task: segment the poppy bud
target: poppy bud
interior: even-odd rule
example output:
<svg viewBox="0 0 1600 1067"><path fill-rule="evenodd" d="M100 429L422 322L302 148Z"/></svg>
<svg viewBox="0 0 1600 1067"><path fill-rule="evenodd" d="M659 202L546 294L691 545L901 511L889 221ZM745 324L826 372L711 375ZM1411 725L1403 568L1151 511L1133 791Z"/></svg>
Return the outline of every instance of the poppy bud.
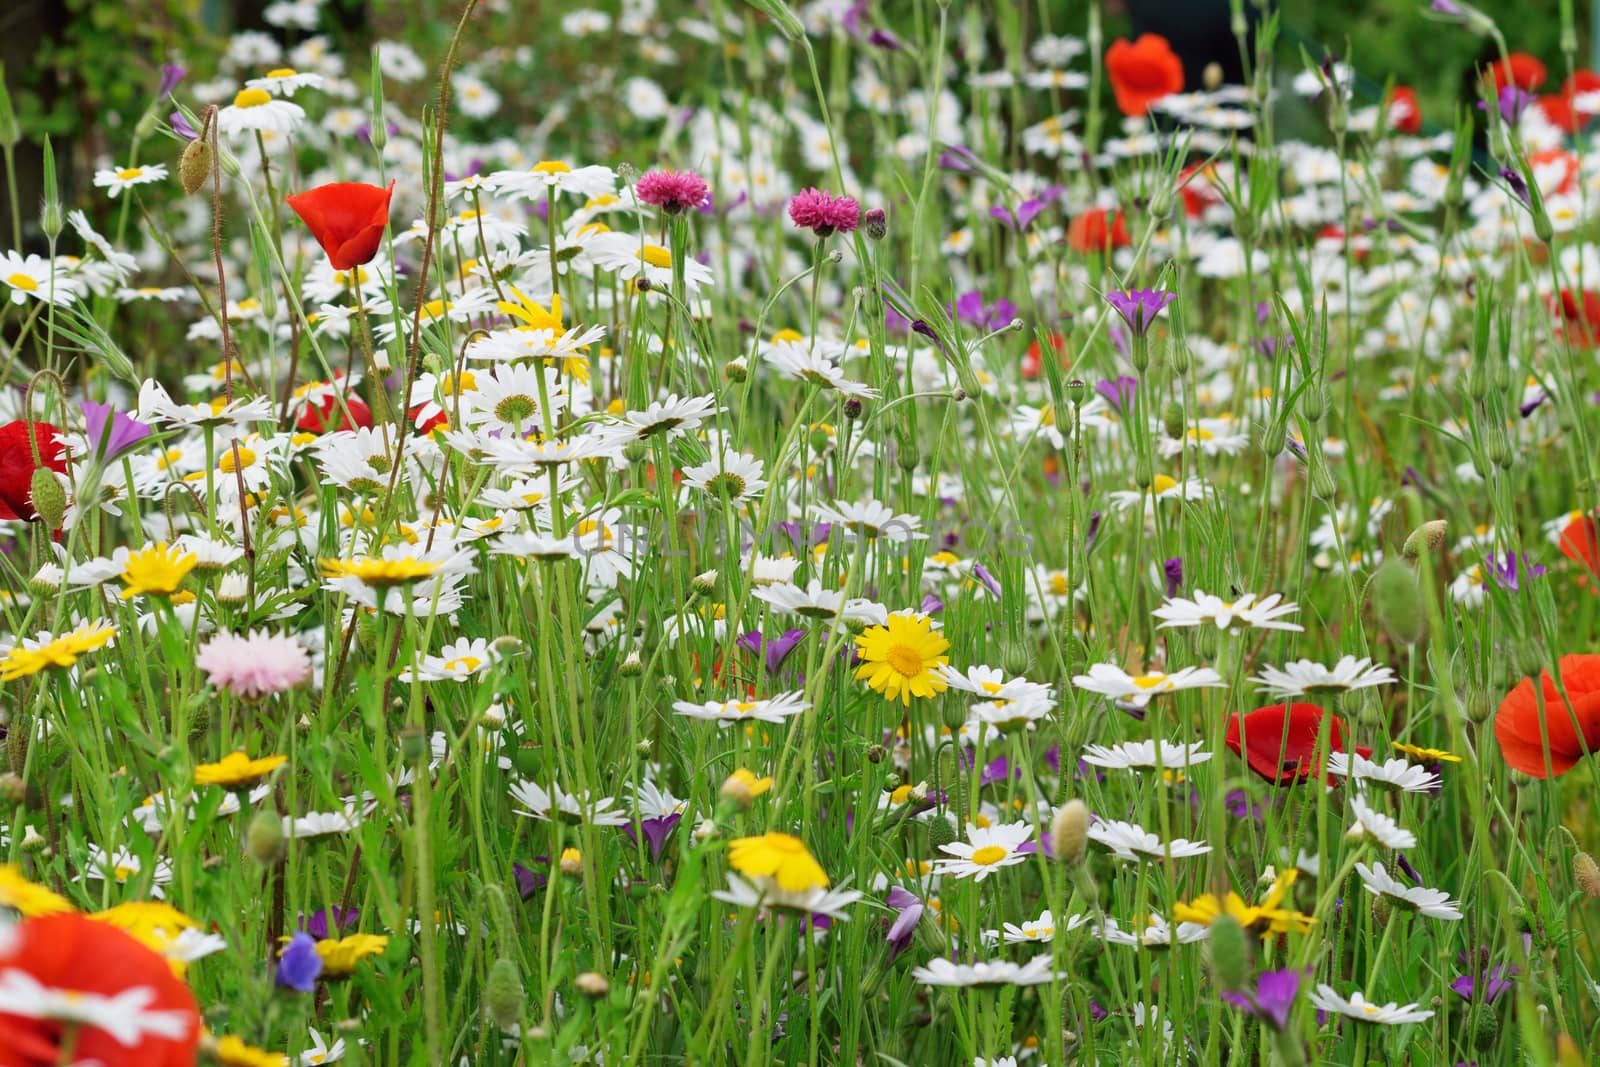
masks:
<svg viewBox="0 0 1600 1067"><path fill-rule="evenodd" d="M52 471L46 467L38 467L32 472L30 488L30 499L37 515L52 530L59 529L62 525L66 504L66 493Z"/></svg>
<svg viewBox="0 0 1600 1067"><path fill-rule="evenodd" d="M1400 560L1390 559L1380 566L1370 582L1370 596L1375 615L1389 636L1401 644L1411 645L1420 639L1425 631L1426 621L1421 592L1415 574L1409 566Z"/></svg>
<svg viewBox="0 0 1600 1067"><path fill-rule="evenodd" d="M843 405L843 413L844 417L852 420L857 419L861 416L863 409L863 403L861 399L857 397L851 397L846 399Z"/></svg>
<svg viewBox="0 0 1600 1067"><path fill-rule="evenodd" d="M1075 406L1081 406L1087 396L1088 388L1087 383L1080 379L1071 379L1066 384L1065 389L1068 400Z"/></svg>
<svg viewBox="0 0 1600 1067"><path fill-rule="evenodd" d="M1167 437L1176 440L1181 440L1184 436L1187 428L1182 407L1177 401L1168 401L1163 407L1161 415L1163 431Z"/></svg>
<svg viewBox="0 0 1600 1067"><path fill-rule="evenodd" d="M1516 669L1521 676L1537 677L1546 665L1545 653L1540 641L1535 637L1530 637L1513 645L1513 656Z"/></svg>
<svg viewBox="0 0 1600 1067"><path fill-rule="evenodd" d="M486 985L485 1001L491 1016L503 1030L508 1030L519 1023L522 1017L525 1001L524 989L519 969L513 960L501 956L491 966Z"/></svg>
<svg viewBox="0 0 1600 1067"><path fill-rule="evenodd" d="M862 215L862 226L869 239L876 241L882 240L887 236L888 228L886 214L883 208L871 208Z"/></svg>
<svg viewBox="0 0 1600 1067"><path fill-rule="evenodd" d="M955 828L949 818L943 815L938 815L928 821L927 828L929 845L931 849L936 850L955 841L957 836Z"/></svg>
<svg viewBox="0 0 1600 1067"><path fill-rule="evenodd" d="M1470 721L1480 724L1488 720L1494 710L1495 704L1490 694L1480 689L1473 689L1466 694L1463 702L1465 714Z"/></svg>
<svg viewBox="0 0 1600 1067"><path fill-rule="evenodd" d="M1588 852L1580 850L1573 857L1572 870L1575 883L1589 898L1600 898L1600 866Z"/></svg>
<svg viewBox="0 0 1600 1067"><path fill-rule="evenodd" d="M598 998L605 996L610 992L610 986L608 981L603 975L593 971L586 971L576 976L573 983L579 991L591 997Z"/></svg>
<svg viewBox="0 0 1600 1067"><path fill-rule="evenodd" d="M1250 968L1250 951L1245 932L1239 922L1232 916L1224 913L1214 918L1210 927L1209 950L1212 974L1221 990L1231 992L1244 988L1248 980Z"/></svg>
<svg viewBox="0 0 1600 1067"><path fill-rule="evenodd" d="M1069 865L1076 865L1082 862L1086 853L1089 822L1089 810L1082 800L1074 798L1057 810L1053 817L1050 830L1052 850L1057 860Z"/></svg>
<svg viewBox="0 0 1600 1067"><path fill-rule="evenodd" d="M246 839L246 851L255 861L265 866L276 863L283 855L285 838L281 817L269 806L264 806L253 815L247 828Z"/></svg>
<svg viewBox="0 0 1600 1067"><path fill-rule="evenodd" d="M1439 551L1444 545L1447 528L1446 520L1431 520L1420 525L1409 535L1403 546L1403 555L1410 560L1416 560L1425 552L1431 553Z"/></svg>
<svg viewBox="0 0 1600 1067"><path fill-rule="evenodd" d="M179 181L186 195L192 195L201 190L210 175L212 167L212 156L209 144L203 138L188 142L181 155L178 165Z"/></svg>
<svg viewBox="0 0 1600 1067"><path fill-rule="evenodd" d="M1207 92L1214 92L1223 84L1224 73L1220 65L1214 61L1206 65L1202 73L1202 82Z"/></svg>

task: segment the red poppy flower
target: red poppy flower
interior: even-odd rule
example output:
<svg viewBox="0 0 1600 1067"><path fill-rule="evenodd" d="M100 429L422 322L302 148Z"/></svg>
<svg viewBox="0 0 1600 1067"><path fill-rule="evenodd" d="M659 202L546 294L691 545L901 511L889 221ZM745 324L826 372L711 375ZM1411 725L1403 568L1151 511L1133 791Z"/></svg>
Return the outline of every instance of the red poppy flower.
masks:
<svg viewBox="0 0 1600 1067"><path fill-rule="evenodd" d="M1113 212L1107 209L1095 208L1078 215L1070 222L1067 234L1068 245L1075 251L1085 253L1097 251L1104 252L1111 248L1125 247L1131 244L1131 239L1125 226L1123 213L1119 210Z"/></svg>
<svg viewBox="0 0 1600 1067"><path fill-rule="evenodd" d="M332 395L326 397L318 404L308 404L297 420L295 426L297 430L321 435L330 429L351 430L358 428L370 428L374 425L372 413L368 405L354 394L346 396L344 406L340 405L337 397ZM337 421L336 427L330 424Z"/></svg>
<svg viewBox="0 0 1600 1067"><path fill-rule="evenodd" d="M67 467L59 430L48 422L31 423L21 420L17 420L0 427L0 519L33 521L39 517L31 499L33 475L39 465L35 463L32 442L36 436L39 456L43 466L57 473L66 473Z"/></svg>
<svg viewBox="0 0 1600 1067"><path fill-rule="evenodd" d="M1184 73L1182 63L1163 36L1146 33L1131 43L1121 37L1113 43L1105 55L1105 69L1112 86L1118 108L1127 116L1144 116L1151 104L1168 95L1183 91Z"/></svg>
<svg viewBox="0 0 1600 1067"><path fill-rule="evenodd" d="M1558 665L1562 683L1572 704L1570 713L1548 671L1541 673L1544 733L1549 744L1548 765L1541 730L1541 704L1532 679L1526 677L1501 701L1495 721L1495 734L1506 762L1513 768L1538 778L1563 775L1587 754L1600 750L1600 654L1575 654L1562 657Z"/></svg>
<svg viewBox="0 0 1600 1067"><path fill-rule="evenodd" d="M1572 518L1561 532L1558 545L1565 556L1584 566L1594 577L1600 577L1600 525L1593 516L1582 515Z"/></svg>
<svg viewBox="0 0 1600 1067"><path fill-rule="evenodd" d="M1552 302L1552 306L1559 316L1563 331L1571 345L1594 347L1600 338L1600 294L1587 290L1575 295L1570 289L1561 289L1558 300Z"/></svg>
<svg viewBox="0 0 1600 1067"><path fill-rule="evenodd" d="M1404 134L1415 136L1421 133L1422 116L1417 96L1414 90L1408 86L1398 85L1393 88L1388 97L1389 118L1393 128Z"/></svg>
<svg viewBox="0 0 1600 1067"><path fill-rule="evenodd" d="M1345 726L1339 717L1327 714L1320 706L1304 703L1272 705L1259 708L1242 717L1237 712L1230 717L1225 743L1235 754L1243 755L1252 771L1275 784L1292 784L1310 777L1325 763L1325 755L1317 751L1325 714L1329 720L1327 728L1328 751L1345 753ZM1369 757L1372 750L1359 747L1355 751ZM1247 751L1241 753L1241 734Z"/></svg>
<svg viewBox="0 0 1600 1067"><path fill-rule="evenodd" d="M287 198L287 202L306 223L328 256L335 271L345 271L369 262L376 254L389 218L389 207L395 182L391 181L387 189L363 183L330 183Z"/></svg>
<svg viewBox="0 0 1600 1067"><path fill-rule="evenodd" d="M437 428L449 428L449 417L447 412L442 409L438 410L434 415L426 419L422 417L427 407L427 404L419 404L410 409L408 413L416 428L417 434L424 437L429 435Z"/></svg>
<svg viewBox="0 0 1600 1067"><path fill-rule="evenodd" d="M1496 63L1489 68L1489 77L1496 89L1510 85L1528 92L1536 91L1547 78L1547 66L1536 57L1524 52L1513 52L1504 60Z"/></svg>
<svg viewBox="0 0 1600 1067"><path fill-rule="evenodd" d="M1028 380L1035 380L1040 376L1042 369L1042 351L1038 341L1034 340L1028 347L1022 361L1021 370L1023 377ZM1066 339L1059 334L1049 333L1046 338L1052 352L1057 354L1058 363L1066 365Z"/></svg>
<svg viewBox="0 0 1600 1067"><path fill-rule="evenodd" d="M1547 194L1567 195L1575 192L1579 163L1577 155L1562 148L1551 148L1532 153L1529 157L1529 162L1537 177L1540 188Z"/></svg>
<svg viewBox="0 0 1600 1067"><path fill-rule="evenodd" d="M200 1027L195 999L164 958L118 928L74 912L29 919L18 925L0 948L0 971L20 971L41 988L31 1004L12 1004L12 1012L0 1012L0 1063L13 1067L46 1067L63 1061L60 1046L69 1012L78 1025L70 1061L115 1064L121 1067L191 1067L196 1061ZM104 1001L143 990L143 1006L133 1006L134 996L121 1005L107 1005Z"/></svg>
<svg viewBox="0 0 1600 1067"><path fill-rule="evenodd" d="M1199 219L1208 207L1223 203L1224 199L1217 188L1217 169L1214 163L1202 162L1189 165L1178 176L1179 192L1183 200L1186 216Z"/></svg>

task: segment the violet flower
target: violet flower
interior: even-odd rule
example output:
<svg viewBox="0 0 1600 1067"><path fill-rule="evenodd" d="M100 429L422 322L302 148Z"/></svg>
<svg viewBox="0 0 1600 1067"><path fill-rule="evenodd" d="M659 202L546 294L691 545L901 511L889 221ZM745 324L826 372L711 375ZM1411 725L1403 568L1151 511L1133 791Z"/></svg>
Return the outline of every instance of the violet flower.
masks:
<svg viewBox="0 0 1600 1067"><path fill-rule="evenodd" d="M950 309L953 316L962 322L989 331L1005 326L1017 317L1018 307L1002 297L989 304L985 304L982 294L975 289L960 295Z"/></svg>
<svg viewBox="0 0 1600 1067"><path fill-rule="evenodd" d="M179 111L175 111L169 114L168 121L173 130L188 141L194 141L199 139L199 134Z"/></svg>
<svg viewBox="0 0 1600 1067"><path fill-rule="evenodd" d="M1461 975L1450 983L1450 988L1465 1000L1470 1001L1479 996L1485 1004L1492 1004L1510 989L1513 984L1512 979L1517 973L1516 969L1507 965L1498 965L1485 972L1479 972L1476 977L1472 974Z"/></svg>
<svg viewBox="0 0 1600 1067"><path fill-rule="evenodd" d="M513 867L513 874L520 898L526 900L548 883L548 875L514 862ZM534 863L549 869L549 856L539 856L534 858Z"/></svg>
<svg viewBox="0 0 1600 1067"><path fill-rule="evenodd" d="M87 439L101 461L108 464L151 435L151 427L121 412L114 410L111 404L80 400L79 407L85 421Z"/></svg>
<svg viewBox="0 0 1600 1067"><path fill-rule="evenodd" d="M765 654L766 670L769 675L776 675L790 653L806 635L807 631L800 628L791 628L769 641L764 639L760 631L751 631L737 639L736 644L740 647L757 654Z"/></svg>
<svg viewBox="0 0 1600 1067"><path fill-rule="evenodd" d="M1176 294L1164 290L1147 288L1107 292L1104 299L1113 307L1136 336L1144 336L1162 310L1177 299Z"/></svg>
<svg viewBox="0 0 1600 1067"><path fill-rule="evenodd" d="M890 961L909 947L925 908L921 899L899 885L890 889L886 899L887 905L898 913L884 938L890 945Z"/></svg>
<svg viewBox="0 0 1600 1067"><path fill-rule="evenodd" d="M1490 552L1485 561L1484 568L1490 578L1503 589L1513 593L1519 591L1519 554L1515 552L1507 552L1502 556L1498 553ZM1546 572L1546 567L1528 561L1526 555L1521 555L1520 560L1526 567L1527 578L1535 578L1543 576Z"/></svg>
<svg viewBox="0 0 1600 1067"><path fill-rule="evenodd" d="M317 939L306 932L300 931L295 933L282 953L276 970L275 981L279 987L300 992L312 992L316 980L323 970L323 961L316 947Z"/></svg>
<svg viewBox="0 0 1600 1067"><path fill-rule="evenodd" d="M165 99L171 94L186 75L186 68L173 64L167 64L162 66L162 76L158 87L157 102Z"/></svg>
<svg viewBox="0 0 1600 1067"><path fill-rule="evenodd" d="M1102 379L1095 384L1096 391L1105 398L1110 407L1119 414L1125 415L1134 398L1138 383L1137 379L1129 376L1120 376L1115 379Z"/></svg>
<svg viewBox="0 0 1600 1067"><path fill-rule="evenodd" d="M927 593L919 606L920 611L925 614L936 614L942 612L945 607L944 602L932 593Z"/></svg>
<svg viewBox="0 0 1600 1067"><path fill-rule="evenodd" d="M359 921L360 909L351 907L347 909L335 907L319 909L308 916L302 916L300 928L317 940L325 940L339 936L343 929L354 926ZM333 921L332 927L329 924L330 914Z"/></svg>
<svg viewBox="0 0 1600 1067"><path fill-rule="evenodd" d="M1177 595L1183 584L1183 570L1181 557L1175 557L1164 561L1163 568L1165 583L1165 594L1169 599Z"/></svg>
<svg viewBox="0 0 1600 1067"><path fill-rule="evenodd" d="M645 838L653 862L659 862L661 854L668 839L682 819L682 811L665 815L639 819L639 828ZM632 842L637 843L634 827L631 821L622 827Z"/></svg>
<svg viewBox="0 0 1600 1067"><path fill-rule="evenodd" d="M1302 980L1310 977L1310 971L1288 968L1277 971L1265 971L1258 976L1256 990L1236 993L1222 992L1221 996L1223 1000L1270 1024L1275 1030L1282 1031L1286 1029Z"/></svg>
<svg viewBox="0 0 1600 1067"><path fill-rule="evenodd" d="M997 600L1002 599L1002 589L999 582L988 569L978 562L974 562L972 569L973 574L987 591Z"/></svg>
<svg viewBox="0 0 1600 1067"><path fill-rule="evenodd" d="M1521 173L1511 168L1501 167L1498 172L1500 176L1515 195L1527 206L1531 207L1531 199L1528 187Z"/></svg>

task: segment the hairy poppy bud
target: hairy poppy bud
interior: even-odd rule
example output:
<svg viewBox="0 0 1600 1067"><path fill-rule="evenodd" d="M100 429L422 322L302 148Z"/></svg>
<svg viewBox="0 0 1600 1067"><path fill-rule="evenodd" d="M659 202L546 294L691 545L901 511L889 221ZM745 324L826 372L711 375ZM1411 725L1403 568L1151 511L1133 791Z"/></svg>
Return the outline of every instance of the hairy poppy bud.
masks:
<svg viewBox="0 0 1600 1067"><path fill-rule="evenodd" d="M1089 822L1089 810L1082 800L1074 798L1057 810L1053 817L1050 830L1052 850L1059 861L1071 865L1082 863L1086 853Z"/></svg>
<svg viewBox="0 0 1600 1067"><path fill-rule="evenodd" d="M602 997L608 994L610 990L610 984L604 976L595 971L586 971L576 976L573 983L579 991L596 998Z"/></svg>
<svg viewBox="0 0 1600 1067"><path fill-rule="evenodd" d="M1391 559L1380 566L1370 582L1370 595L1373 608L1379 622L1394 640L1409 646L1421 638L1426 628L1426 619L1421 592L1415 574L1403 561Z"/></svg>
<svg viewBox="0 0 1600 1067"><path fill-rule="evenodd" d="M1409 535L1403 546L1403 555L1410 560L1416 560L1425 552L1431 553L1439 551L1444 545L1447 528L1446 520L1431 520L1420 525Z"/></svg>
<svg viewBox="0 0 1600 1067"><path fill-rule="evenodd" d="M1186 426L1182 407L1177 401L1170 401L1163 406L1162 417L1163 432L1171 439L1180 440L1184 437Z"/></svg>
<svg viewBox="0 0 1600 1067"><path fill-rule="evenodd" d="M62 525L66 504L66 492L51 470L46 467L38 467L32 472L30 488L30 499L39 518L51 529L59 529Z"/></svg>
<svg viewBox="0 0 1600 1067"><path fill-rule="evenodd" d="M203 138L188 142L181 155L178 165L178 175L180 183L186 195L194 195L204 186L212 170L212 154L210 146Z"/></svg>
<svg viewBox="0 0 1600 1067"><path fill-rule="evenodd" d="M956 830L948 816L940 815L929 820L927 824L929 846L936 851L942 846L950 844L956 840Z"/></svg>
<svg viewBox="0 0 1600 1067"><path fill-rule="evenodd" d="M264 866L275 863L282 857L284 848L284 834L282 820L271 807L262 807L253 815L247 828L246 839L246 849L251 858Z"/></svg>
<svg viewBox="0 0 1600 1067"><path fill-rule="evenodd" d="M1210 925L1209 949L1212 973L1221 990L1231 992L1244 988L1248 980L1250 965L1250 951L1245 932L1239 922L1232 915L1220 914Z"/></svg>
<svg viewBox="0 0 1600 1067"><path fill-rule="evenodd" d="M1600 866L1588 852L1580 850L1573 857L1572 869L1574 881L1589 898L1600 898Z"/></svg>
<svg viewBox="0 0 1600 1067"><path fill-rule="evenodd" d="M525 1002L524 989L519 969L513 960L500 956L491 966L486 985L485 1001L491 1016L502 1029L509 1030L521 1021Z"/></svg>

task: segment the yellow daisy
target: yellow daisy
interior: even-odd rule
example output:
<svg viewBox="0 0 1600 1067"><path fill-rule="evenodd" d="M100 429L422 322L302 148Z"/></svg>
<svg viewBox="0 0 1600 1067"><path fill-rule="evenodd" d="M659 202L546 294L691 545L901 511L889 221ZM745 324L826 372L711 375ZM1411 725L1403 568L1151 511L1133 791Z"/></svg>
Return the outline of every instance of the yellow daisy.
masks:
<svg viewBox="0 0 1600 1067"><path fill-rule="evenodd" d="M222 785L232 787L253 785L267 774L287 761L287 756L275 755L252 759L242 751L236 751L215 763L197 765L194 772L196 785Z"/></svg>
<svg viewBox="0 0 1600 1067"><path fill-rule="evenodd" d="M350 975L360 961L368 956L383 953L390 939L385 935L354 934L340 939L325 939L317 942L316 949L324 964L323 976L327 978L342 978Z"/></svg>
<svg viewBox="0 0 1600 1067"><path fill-rule="evenodd" d="M887 625L868 628L855 639L857 654L863 662L855 676L892 701L898 698L908 706L912 697L928 698L944 691L948 684L935 673L935 668L948 664L949 641L932 628L931 619L907 615L890 615Z"/></svg>
<svg viewBox="0 0 1600 1067"><path fill-rule="evenodd" d="M439 562L413 557L384 558L380 557L359 557L351 560L325 558L320 561L323 575L327 578L355 577L368 586L379 587L405 584L433 575L439 568Z"/></svg>
<svg viewBox="0 0 1600 1067"><path fill-rule="evenodd" d="M163 541L131 553L127 558L120 578L125 586L120 598L126 600L142 593L169 597L198 563L198 557L193 552L185 553Z"/></svg>
<svg viewBox="0 0 1600 1067"><path fill-rule="evenodd" d="M828 875L800 839L784 833L769 832L758 837L747 837L731 841L728 848L728 862L738 872L755 877L772 877L781 889L790 892L800 892L815 888L825 888L830 884Z"/></svg>
<svg viewBox="0 0 1600 1067"><path fill-rule="evenodd" d="M117 634L116 628L101 622L85 624L70 632L57 637L42 632L36 639L23 641L0 659L0 682L11 681L51 668L67 668L73 666L80 655L101 648Z"/></svg>
<svg viewBox="0 0 1600 1067"><path fill-rule="evenodd" d="M1394 748L1400 753L1409 757L1414 761L1424 763L1447 762L1462 762L1462 757L1445 750L1417 746L1396 741L1392 743Z"/></svg>
<svg viewBox="0 0 1600 1067"><path fill-rule="evenodd" d="M65 898L42 886L32 882L23 876L17 866L0 863L0 906L16 911L24 918L29 918L76 911L75 907Z"/></svg>

